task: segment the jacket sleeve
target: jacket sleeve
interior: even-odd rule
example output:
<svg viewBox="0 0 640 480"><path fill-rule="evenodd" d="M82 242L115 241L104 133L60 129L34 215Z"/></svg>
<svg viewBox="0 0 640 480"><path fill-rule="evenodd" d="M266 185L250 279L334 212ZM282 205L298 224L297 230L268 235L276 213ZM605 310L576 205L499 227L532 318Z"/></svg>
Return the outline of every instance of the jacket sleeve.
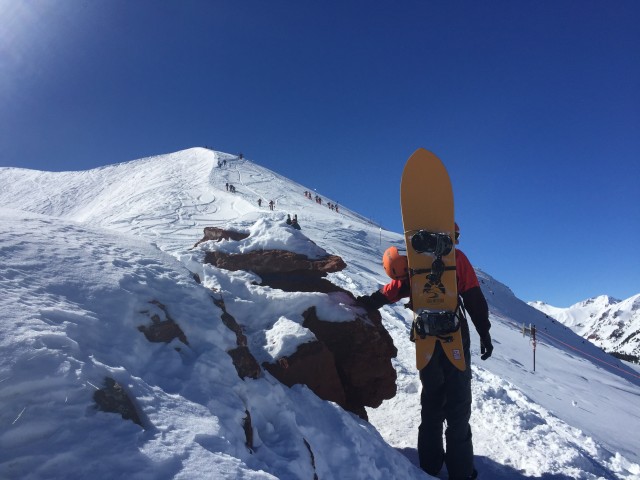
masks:
<svg viewBox="0 0 640 480"><path fill-rule="evenodd" d="M381 288L380 291L387 299L389 303L394 303L410 295L410 285L409 281L393 280Z"/></svg>
<svg viewBox="0 0 640 480"><path fill-rule="evenodd" d="M409 281L405 282L397 280L392 280L392 281L370 295L366 296L357 297L357 301L364 305L367 309L378 309L385 305L397 302L402 298L409 296L410 292L410 288Z"/></svg>
<svg viewBox="0 0 640 480"><path fill-rule="evenodd" d="M481 339L488 332L491 326L488 313L488 305L480 287L476 274L470 262L464 253L460 250L456 250L456 268L458 292L462 298L466 309Z"/></svg>
<svg viewBox="0 0 640 480"><path fill-rule="evenodd" d="M484 296L479 286L475 286L466 291L461 294L466 309L480 337L483 338L489 331L491 327L489 319L488 305Z"/></svg>

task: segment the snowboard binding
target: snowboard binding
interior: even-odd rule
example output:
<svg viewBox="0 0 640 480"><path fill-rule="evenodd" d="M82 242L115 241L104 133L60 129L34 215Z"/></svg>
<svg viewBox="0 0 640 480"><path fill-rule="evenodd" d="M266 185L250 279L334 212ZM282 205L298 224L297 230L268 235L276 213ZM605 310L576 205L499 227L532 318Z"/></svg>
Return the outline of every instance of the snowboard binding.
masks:
<svg viewBox="0 0 640 480"><path fill-rule="evenodd" d="M421 339L427 336L434 336L441 337L446 336L457 331L460 326L460 322L456 312L446 311L434 311L422 310L416 317L415 321L416 333Z"/></svg>
<svg viewBox="0 0 640 480"><path fill-rule="evenodd" d="M442 276L445 271L453 268L445 266L442 257L448 255L453 250L453 242L450 236L445 233L435 233L424 230L420 230L411 236L411 247L418 253L426 253L435 256L435 258L430 269L428 278L431 285L437 285L441 283ZM422 273L424 270L416 270L412 273Z"/></svg>
<svg viewBox="0 0 640 480"><path fill-rule="evenodd" d="M411 245L414 250L419 253L427 253L439 257L448 255L453 248L453 242L450 236L445 233L435 233L424 230L420 230L411 236Z"/></svg>

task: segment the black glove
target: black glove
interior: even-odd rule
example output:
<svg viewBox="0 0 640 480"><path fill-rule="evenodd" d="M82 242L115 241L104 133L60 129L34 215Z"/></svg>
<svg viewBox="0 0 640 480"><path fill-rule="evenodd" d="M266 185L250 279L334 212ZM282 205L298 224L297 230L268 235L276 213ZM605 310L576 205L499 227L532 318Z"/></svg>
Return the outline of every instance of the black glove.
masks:
<svg viewBox="0 0 640 480"><path fill-rule="evenodd" d="M376 310L385 305L389 303L388 299L379 291L377 291L372 294L367 296L360 296L355 299L368 310Z"/></svg>
<svg viewBox="0 0 640 480"><path fill-rule="evenodd" d="M482 336L480 340L481 348L480 353L481 351L481 360L485 360L491 356L493 351L493 347L491 337L488 331L487 333Z"/></svg>
<svg viewBox="0 0 640 480"><path fill-rule="evenodd" d="M371 303L371 298L368 296L358 296L357 298L356 296L356 301L367 309L371 309L370 305Z"/></svg>

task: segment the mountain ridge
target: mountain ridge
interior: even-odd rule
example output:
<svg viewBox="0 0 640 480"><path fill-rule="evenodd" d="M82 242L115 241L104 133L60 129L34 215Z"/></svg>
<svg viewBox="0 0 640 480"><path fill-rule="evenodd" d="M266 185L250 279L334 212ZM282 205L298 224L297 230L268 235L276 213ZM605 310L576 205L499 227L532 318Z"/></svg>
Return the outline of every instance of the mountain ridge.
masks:
<svg viewBox="0 0 640 480"><path fill-rule="evenodd" d="M243 322L256 321L256 338L260 338L259 325L273 338L276 325L302 322L286 308L292 302L316 302L311 294L292 294L259 286L253 272L228 272L202 263L208 249L240 251L249 244L231 240L194 247L205 226L221 226L253 232L253 245L282 244L286 214L297 214L304 235L321 248L346 260L347 268L327 276L333 283L355 294L369 293L387 281L379 259L387 245L404 245L402 235L381 229L342 205L338 213L303 195L309 189L246 159L198 148L121 164L64 176L65 185L51 175L1 170L3 208L0 212L0 249L9 261L0 268L0 281L7 294L0 304L1 312L18 312L15 305L27 305L15 320L13 342L3 341L2 379L15 397L0 396L6 407L2 423L14 426L0 437L0 468L28 472L33 459L22 446L59 459L63 453L44 443L27 442L20 425L41 426L63 437L78 439L77 422L89 427L97 439L109 440L93 429L96 424L135 451L115 469L122 474L133 471L162 478L197 478L203 471L218 472L222 478L287 478L312 474L310 448L319 478L347 478L357 472L367 478L429 478L414 467L420 384L414 365L414 349L408 337L411 315L400 304L381 308L382 319L399 352L393 364L398 374L396 397L368 411L371 424L363 423L298 386L287 390L269 377L253 381L239 381L224 351L233 344L231 335L210 312L211 296L190 279L196 272L206 288L218 292L232 315ZM640 473L640 440L620 437L616 424L640 425L633 401L640 392L640 376L594 346L584 345L574 333L516 298L511 290L488 274L477 270L491 313L496 351L488 362L478 362L478 337L472 332L472 363L474 402L472 417L477 467L498 480L552 474L581 478L632 478ZM142 434L104 415L74 417L86 407L86 387L97 371L110 373L142 402L143 417L154 420L155 428ZM47 412L48 404L20 397L19 374L28 376L29 358L40 356L58 360L58 372L47 370L60 386L74 387L68 401L61 403L68 426L43 417L24 415L20 412ZM155 296L163 297L166 308L194 345L148 346L135 333L117 332L117 343L97 337L116 325L135 329L139 316L164 315L163 310L148 303ZM530 368L531 345L521 332L521 323L536 323L540 332L536 373ZM241 425L246 409L252 414L256 451L247 452ZM66 454L77 469L89 454L78 440ZM105 443L104 459L114 459L118 449ZM277 201L275 211L257 205L257 199ZM29 378L42 394L47 390L37 377ZM45 479L49 463L31 477ZM553 449L563 454L548 460L546 452ZM181 423L191 424L197 433L191 436ZM236 186L236 194L226 191L227 182ZM112 352L113 346L121 344L129 350ZM218 159L227 159L227 166L218 167ZM350 309L337 303L331 309ZM48 256L49 264L35 261Z"/></svg>
<svg viewBox="0 0 640 480"><path fill-rule="evenodd" d="M640 364L640 294L622 300L616 299L607 295L590 298L566 308L555 307L541 302L531 302L530 305L570 328L578 334L614 356Z"/></svg>

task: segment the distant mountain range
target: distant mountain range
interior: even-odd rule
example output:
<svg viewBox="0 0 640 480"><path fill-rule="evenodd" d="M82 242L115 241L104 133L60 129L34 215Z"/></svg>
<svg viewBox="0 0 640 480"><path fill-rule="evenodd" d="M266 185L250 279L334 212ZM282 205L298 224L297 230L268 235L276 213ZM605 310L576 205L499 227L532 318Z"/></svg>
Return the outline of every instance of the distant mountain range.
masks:
<svg viewBox="0 0 640 480"><path fill-rule="evenodd" d="M612 355L624 360L640 363L640 293L625 300L620 300L604 295L582 301L567 308L560 308L538 301L529 303L530 305L563 324Z"/></svg>

